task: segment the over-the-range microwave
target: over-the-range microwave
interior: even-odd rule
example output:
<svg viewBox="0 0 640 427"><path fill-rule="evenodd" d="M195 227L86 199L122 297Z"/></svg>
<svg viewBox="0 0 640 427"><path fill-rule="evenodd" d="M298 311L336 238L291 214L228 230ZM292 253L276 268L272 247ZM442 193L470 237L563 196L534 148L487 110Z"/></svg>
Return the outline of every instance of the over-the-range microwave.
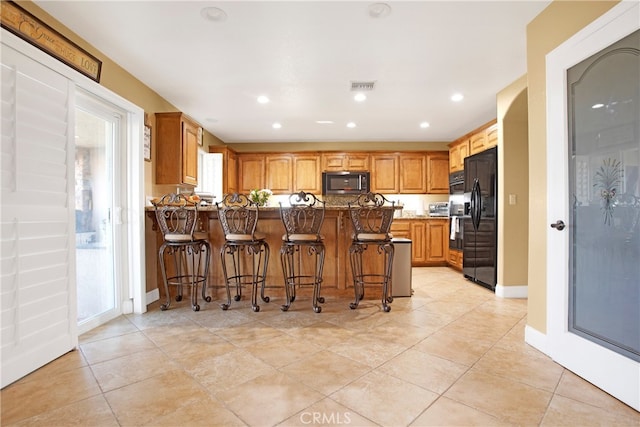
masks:
<svg viewBox="0 0 640 427"><path fill-rule="evenodd" d="M367 171L326 171L322 173L322 195L344 195L359 194L363 192L369 192L370 173Z"/></svg>

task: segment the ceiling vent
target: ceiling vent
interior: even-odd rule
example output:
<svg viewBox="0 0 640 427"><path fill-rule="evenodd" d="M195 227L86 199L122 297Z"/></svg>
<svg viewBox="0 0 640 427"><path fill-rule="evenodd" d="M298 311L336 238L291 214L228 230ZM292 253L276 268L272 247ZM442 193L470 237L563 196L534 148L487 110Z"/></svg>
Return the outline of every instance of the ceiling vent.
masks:
<svg viewBox="0 0 640 427"><path fill-rule="evenodd" d="M351 91L370 91L374 89L376 81L352 81L351 84Z"/></svg>

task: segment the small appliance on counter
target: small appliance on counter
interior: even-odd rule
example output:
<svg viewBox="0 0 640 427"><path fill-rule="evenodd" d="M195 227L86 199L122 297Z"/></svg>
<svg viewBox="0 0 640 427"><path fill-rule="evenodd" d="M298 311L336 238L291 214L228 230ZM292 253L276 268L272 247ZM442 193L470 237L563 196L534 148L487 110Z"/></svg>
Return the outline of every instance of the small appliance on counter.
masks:
<svg viewBox="0 0 640 427"><path fill-rule="evenodd" d="M438 203L433 203L429 204L429 216L432 217L449 217L449 203L447 202L436 202Z"/></svg>

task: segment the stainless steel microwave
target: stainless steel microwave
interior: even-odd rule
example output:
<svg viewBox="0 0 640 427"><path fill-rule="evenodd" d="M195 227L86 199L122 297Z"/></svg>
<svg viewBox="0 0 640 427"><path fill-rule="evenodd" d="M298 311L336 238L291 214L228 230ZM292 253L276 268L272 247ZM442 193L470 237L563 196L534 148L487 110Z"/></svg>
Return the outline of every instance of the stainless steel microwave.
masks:
<svg viewBox="0 0 640 427"><path fill-rule="evenodd" d="M358 194L364 192L369 192L370 186L370 173L367 171L326 171L322 173L322 195L343 195Z"/></svg>

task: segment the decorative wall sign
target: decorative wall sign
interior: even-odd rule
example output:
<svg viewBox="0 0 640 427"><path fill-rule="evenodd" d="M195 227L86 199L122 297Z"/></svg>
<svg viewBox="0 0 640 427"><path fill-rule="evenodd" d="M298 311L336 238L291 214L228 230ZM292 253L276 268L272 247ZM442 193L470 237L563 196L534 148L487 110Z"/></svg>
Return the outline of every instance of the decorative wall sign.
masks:
<svg viewBox="0 0 640 427"><path fill-rule="evenodd" d="M12 1L2 0L0 7L0 23L2 27L36 47L97 82L101 81L100 77L102 62L35 17Z"/></svg>
<svg viewBox="0 0 640 427"><path fill-rule="evenodd" d="M145 161L151 161L151 127L145 125L144 128L143 152Z"/></svg>

